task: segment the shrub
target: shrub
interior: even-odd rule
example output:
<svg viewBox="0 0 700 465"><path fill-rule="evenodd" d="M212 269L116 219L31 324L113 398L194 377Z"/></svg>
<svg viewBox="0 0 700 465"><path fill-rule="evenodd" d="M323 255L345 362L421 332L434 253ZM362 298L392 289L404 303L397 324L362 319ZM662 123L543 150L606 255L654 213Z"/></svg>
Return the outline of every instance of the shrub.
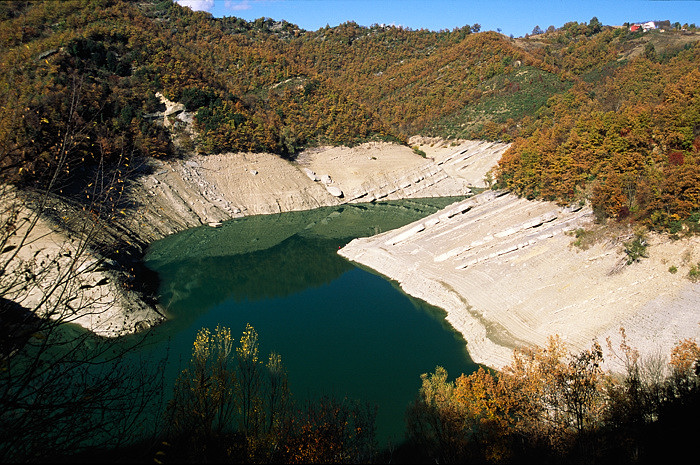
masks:
<svg viewBox="0 0 700 465"><path fill-rule="evenodd" d="M691 266L687 276L690 281L694 282L698 282L700 279L700 262L699 264Z"/></svg>
<svg viewBox="0 0 700 465"><path fill-rule="evenodd" d="M415 153L425 158L426 157L426 153L424 151L420 150L418 146L413 146L412 148L414 153Z"/></svg>
<svg viewBox="0 0 700 465"><path fill-rule="evenodd" d="M586 239L591 233L582 228L577 228L573 233L577 239L573 243L573 245L584 250L588 248L588 244Z"/></svg>
<svg viewBox="0 0 700 465"><path fill-rule="evenodd" d="M625 243L624 248L625 254L627 255L627 259L626 264L629 265L635 262L637 262L642 258L648 257L646 249L648 244L642 232L637 232L632 240Z"/></svg>
<svg viewBox="0 0 700 465"><path fill-rule="evenodd" d="M582 250L586 250L605 237L605 229L600 227L595 227L591 229L578 228L567 233L569 235L573 235L576 239L572 242L572 246L576 247Z"/></svg>

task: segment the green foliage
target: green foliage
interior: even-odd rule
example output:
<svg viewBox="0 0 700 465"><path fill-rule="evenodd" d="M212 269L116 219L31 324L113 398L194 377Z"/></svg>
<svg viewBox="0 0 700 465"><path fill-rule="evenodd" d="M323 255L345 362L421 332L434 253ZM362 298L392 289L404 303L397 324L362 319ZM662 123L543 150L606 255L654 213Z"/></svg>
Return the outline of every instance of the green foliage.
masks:
<svg viewBox="0 0 700 465"><path fill-rule="evenodd" d="M535 114L547 101L551 96L567 89L571 84L562 80L555 74L529 66L521 66L503 74L499 74L481 83L477 87L480 95L473 103L460 109L456 113L447 115L434 124L429 130L433 133L455 138L474 138L510 141L519 133L516 122L521 120L526 116Z"/></svg>
<svg viewBox="0 0 700 465"><path fill-rule="evenodd" d="M578 228L572 232L575 237L575 239L572 244L572 245L583 250L587 250L595 241L597 236L594 231L582 228Z"/></svg>
<svg viewBox="0 0 700 465"><path fill-rule="evenodd" d="M691 265L687 276L689 280L693 282L697 282L700 281L700 262L699 264Z"/></svg>
<svg viewBox="0 0 700 465"><path fill-rule="evenodd" d="M682 51L667 63L659 63L640 57L626 63L580 68L592 82L578 82L566 92L554 95L540 111L527 133L513 144L499 164L499 183L524 195L562 201L574 200L578 196L585 195L594 209L609 217L621 219L628 218L676 233L685 229L683 222L699 207L696 187L700 174L696 168L700 143L695 142L695 128L700 121L694 89L700 81L697 65L700 61L697 42L691 49ZM595 36L597 41L606 38L606 31ZM596 75L606 76L598 81ZM615 49L609 45L603 50Z"/></svg>
<svg viewBox="0 0 700 465"><path fill-rule="evenodd" d="M155 93L162 92L194 113L200 151L270 151L292 159L302 148L320 144L353 145L372 139L405 143L412 134L513 141L495 172L496 184L525 196L566 202L589 200L599 218L631 219L674 234L698 232L700 169L700 46L677 32L649 35L604 27L594 16L588 24L572 22L529 39L510 40L494 32L480 32L480 25L436 32L388 26L363 27L351 22L310 32L284 21L262 18L250 22L234 17L219 18L180 6L172 0L0 2L0 182L44 188L58 171L58 189L85 201L89 186L85 173L108 172L121 184L137 158L174 156L173 134L158 122L162 106ZM257 334L248 327L237 353L232 352L230 332L223 328L198 335L190 364L179 379L170 409L172 433L200 452L214 436L237 445L221 453L265 461L285 437L288 458L311 459L300 451L314 450L324 461L357 457L356 439L367 447L371 427L349 430L349 424L370 425L371 411L330 400L308 411L300 426L275 439L273 433L291 425L286 408L286 377L279 356L271 355L265 366L257 355ZM463 439L451 437L484 427L483 418L497 415L486 407L470 416L470 424L458 422L466 407L433 395L453 395L461 385L450 385L441 371L424 380L422 422L436 429L446 404L452 429L440 440L453 457L465 450ZM588 380L570 373L590 374L596 353L562 362L549 358L550 366L567 375L553 380L562 397L572 401L564 385ZM646 242L640 234L625 245L628 265L646 256ZM584 248L594 234L577 230L575 244ZM698 280L700 265L692 265L687 278ZM106 200L112 191L98 193Z"/></svg>
<svg viewBox="0 0 700 465"><path fill-rule="evenodd" d="M484 182L488 189L490 189L493 187L494 183L493 171L491 170L490 170L485 173L484 178Z"/></svg>
<svg viewBox="0 0 700 465"><path fill-rule="evenodd" d="M419 148L418 146L413 146L415 147L412 147L413 152L425 158L426 157L426 153Z"/></svg>
<svg viewBox="0 0 700 465"><path fill-rule="evenodd" d="M589 22L588 27L588 34L591 35L596 34L602 31L603 26L601 22L599 21L597 17L594 16Z"/></svg>
<svg viewBox="0 0 700 465"><path fill-rule="evenodd" d="M624 251L627 256L626 263L628 265L637 262L642 258L648 257L647 252L647 248L648 244L644 235L642 232L637 232L632 240L624 243Z"/></svg>
<svg viewBox="0 0 700 465"><path fill-rule="evenodd" d="M33 181L50 172L54 162L49 154L67 130L61 115L74 105L81 121L90 123L72 154L72 174L80 165L136 157L162 157L177 154L171 139L180 137L161 126L153 115L162 110L154 93L160 92L195 113L196 147L200 152L269 151L291 159L305 147L325 144L350 146L369 140L404 142L413 134L515 142L496 172L497 185L533 198L567 201L588 197L594 208L610 217L628 216L658 228L674 230L700 204L693 188L698 178L697 108L698 46L674 31L634 38L624 30L602 26L595 16L588 24L573 22L528 39L511 40L492 32L480 32L478 25L437 32L375 25L369 28L350 22L309 33L287 22L263 18L250 22L237 18L214 18L167 1L129 2L106 0L97 4L81 2L36 2L5 7L0 29L1 63L6 72L0 81L0 145L5 182Z"/></svg>
<svg viewBox="0 0 700 465"><path fill-rule="evenodd" d="M202 107L208 106L218 98L215 92L207 89L193 88L189 88L183 90L177 100L184 105L188 111L195 111Z"/></svg>

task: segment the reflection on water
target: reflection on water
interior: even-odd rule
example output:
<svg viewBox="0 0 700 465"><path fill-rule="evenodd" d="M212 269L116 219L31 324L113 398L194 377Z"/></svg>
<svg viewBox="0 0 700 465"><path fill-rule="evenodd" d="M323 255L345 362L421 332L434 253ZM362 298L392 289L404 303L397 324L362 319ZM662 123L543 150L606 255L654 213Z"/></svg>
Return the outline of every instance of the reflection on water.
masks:
<svg viewBox="0 0 700 465"><path fill-rule="evenodd" d="M434 370L436 365L445 366L452 378L474 369L461 336L453 331L445 321L443 312L402 294L394 284L379 276L355 266L337 254L337 250L355 237L367 236L399 227L426 216L459 199L451 198L331 207L309 211L250 217L226 222L219 228L202 227L186 231L153 244L146 258L147 265L159 274L161 281L161 302L168 312L170 320L156 329L154 336L158 346L169 346L172 360L169 376L174 379L179 368L176 361L188 359L196 332L203 327L228 326L238 338L247 323L252 324L260 335L261 355L273 351L280 354L289 373L291 391L299 398L329 393L368 401L379 406L378 436L383 441L392 437L399 440L404 430L403 413L420 386L420 374Z"/></svg>

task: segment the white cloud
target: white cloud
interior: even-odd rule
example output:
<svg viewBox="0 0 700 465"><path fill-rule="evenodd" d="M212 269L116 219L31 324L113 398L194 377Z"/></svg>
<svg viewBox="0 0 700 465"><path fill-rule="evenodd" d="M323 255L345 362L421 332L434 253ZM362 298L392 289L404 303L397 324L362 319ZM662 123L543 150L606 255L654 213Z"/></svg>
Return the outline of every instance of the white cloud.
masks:
<svg viewBox="0 0 700 465"><path fill-rule="evenodd" d="M198 11L201 10L205 11L209 11L213 8L214 4L214 0L176 0L176 3L184 7L188 7L194 11Z"/></svg>
<svg viewBox="0 0 700 465"><path fill-rule="evenodd" d="M246 10L250 9L251 7L249 0L241 0L237 1L231 0L226 0L225 5L226 9L237 11Z"/></svg>

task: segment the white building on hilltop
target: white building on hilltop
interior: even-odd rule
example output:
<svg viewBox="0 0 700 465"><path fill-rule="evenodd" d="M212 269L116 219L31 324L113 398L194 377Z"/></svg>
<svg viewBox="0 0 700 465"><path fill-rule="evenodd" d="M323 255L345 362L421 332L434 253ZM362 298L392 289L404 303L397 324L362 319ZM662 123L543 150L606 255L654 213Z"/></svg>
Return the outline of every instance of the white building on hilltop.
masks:
<svg viewBox="0 0 700 465"><path fill-rule="evenodd" d="M665 20L663 21L649 21L641 23L632 23L629 28L630 32L634 32L641 29L645 32L662 28L662 33L664 29L671 29L671 25L669 20Z"/></svg>

